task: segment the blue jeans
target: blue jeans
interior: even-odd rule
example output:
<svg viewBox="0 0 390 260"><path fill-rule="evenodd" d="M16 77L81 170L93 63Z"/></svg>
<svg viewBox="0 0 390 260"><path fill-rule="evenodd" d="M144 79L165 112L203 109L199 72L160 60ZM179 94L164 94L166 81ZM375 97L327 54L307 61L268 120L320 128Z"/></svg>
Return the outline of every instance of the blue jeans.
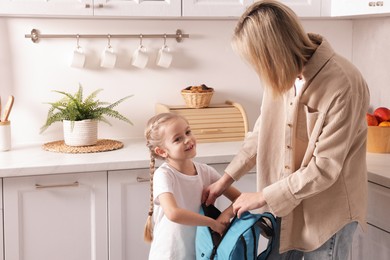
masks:
<svg viewBox="0 0 390 260"><path fill-rule="evenodd" d="M282 254L279 254L280 230L275 230L276 235L275 240L274 247L268 259L271 260L332 260L347 260L349 256L350 250L352 246L352 242L354 233L357 227L357 222L352 222L346 225L321 246L315 250L310 252L304 252L296 250L291 250L286 252ZM280 227L280 218L278 218L278 227Z"/></svg>

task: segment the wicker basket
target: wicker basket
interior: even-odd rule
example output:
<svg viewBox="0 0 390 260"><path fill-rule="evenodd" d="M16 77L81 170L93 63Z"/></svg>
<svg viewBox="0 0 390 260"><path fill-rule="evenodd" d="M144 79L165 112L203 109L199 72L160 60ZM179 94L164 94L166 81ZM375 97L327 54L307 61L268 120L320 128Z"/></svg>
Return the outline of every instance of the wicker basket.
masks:
<svg viewBox="0 0 390 260"><path fill-rule="evenodd" d="M194 93L188 92L184 92L182 91L181 93L184 99L187 106L191 108L204 108L209 106L211 99L214 93L214 91L208 92Z"/></svg>

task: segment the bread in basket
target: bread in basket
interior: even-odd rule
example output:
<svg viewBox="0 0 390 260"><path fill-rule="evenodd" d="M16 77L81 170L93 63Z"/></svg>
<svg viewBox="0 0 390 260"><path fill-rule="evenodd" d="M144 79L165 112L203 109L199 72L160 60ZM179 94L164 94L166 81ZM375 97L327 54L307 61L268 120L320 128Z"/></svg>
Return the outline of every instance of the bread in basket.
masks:
<svg viewBox="0 0 390 260"><path fill-rule="evenodd" d="M206 86L207 85L203 84L199 86L190 86L182 90L181 93L184 99L187 106L191 108L204 108L209 106L212 97L214 93L214 89Z"/></svg>

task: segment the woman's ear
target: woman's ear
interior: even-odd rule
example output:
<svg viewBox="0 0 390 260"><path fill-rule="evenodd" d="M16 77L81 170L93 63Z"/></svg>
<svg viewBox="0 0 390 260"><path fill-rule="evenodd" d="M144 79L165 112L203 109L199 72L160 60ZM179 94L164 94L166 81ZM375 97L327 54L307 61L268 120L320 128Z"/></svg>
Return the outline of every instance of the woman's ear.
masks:
<svg viewBox="0 0 390 260"><path fill-rule="evenodd" d="M164 158L165 158L169 155L168 154L165 149L164 149L160 147L156 147L154 150L155 153L160 156Z"/></svg>

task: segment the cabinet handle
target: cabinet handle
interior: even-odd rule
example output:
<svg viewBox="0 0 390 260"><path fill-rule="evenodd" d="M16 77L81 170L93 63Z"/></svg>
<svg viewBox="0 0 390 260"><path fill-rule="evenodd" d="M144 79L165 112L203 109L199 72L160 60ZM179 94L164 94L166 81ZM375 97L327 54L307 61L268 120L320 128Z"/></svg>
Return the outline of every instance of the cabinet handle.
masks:
<svg viewBox="0 0 390 260"><path fill-rule="evenodd" d="M383 6L384 4L384 2L382 1L377 1L376 4L376 6Z"/></svg>
<svg viewBox="0 0 390 260"><path fill-rule="evenodd" d="M371 1L367 4L371 7L374 6L377 4L375 2Z"/></svg>
<svg viewBox="0 0 390 260"><path fill-rule="evenodd" d="M149 182L150 180L150 178L138 177L137 176L136 181L141 183L142 182Z"/></svg>
<svg viewBox="0 0 390 260"><path fill-rule="evenodd" d="M91 7L90 4L85 4L85 8L90 8Z"/></svg>
<svg viewBox="0 0 390 260"><path fill-rule="evenodd" d="M102 4L98 4L97 7L99 8L103 8L105 6Z"/></svg>
<svg viewBox="0 0 390 260"><path fill-rule="evenodd" d="M78 181L74 181L76 182L65 184L57 184L47 185L35 184L36 189L42 189L51 188L68 187L77 187L79 186L79 182Z"/></svg>

